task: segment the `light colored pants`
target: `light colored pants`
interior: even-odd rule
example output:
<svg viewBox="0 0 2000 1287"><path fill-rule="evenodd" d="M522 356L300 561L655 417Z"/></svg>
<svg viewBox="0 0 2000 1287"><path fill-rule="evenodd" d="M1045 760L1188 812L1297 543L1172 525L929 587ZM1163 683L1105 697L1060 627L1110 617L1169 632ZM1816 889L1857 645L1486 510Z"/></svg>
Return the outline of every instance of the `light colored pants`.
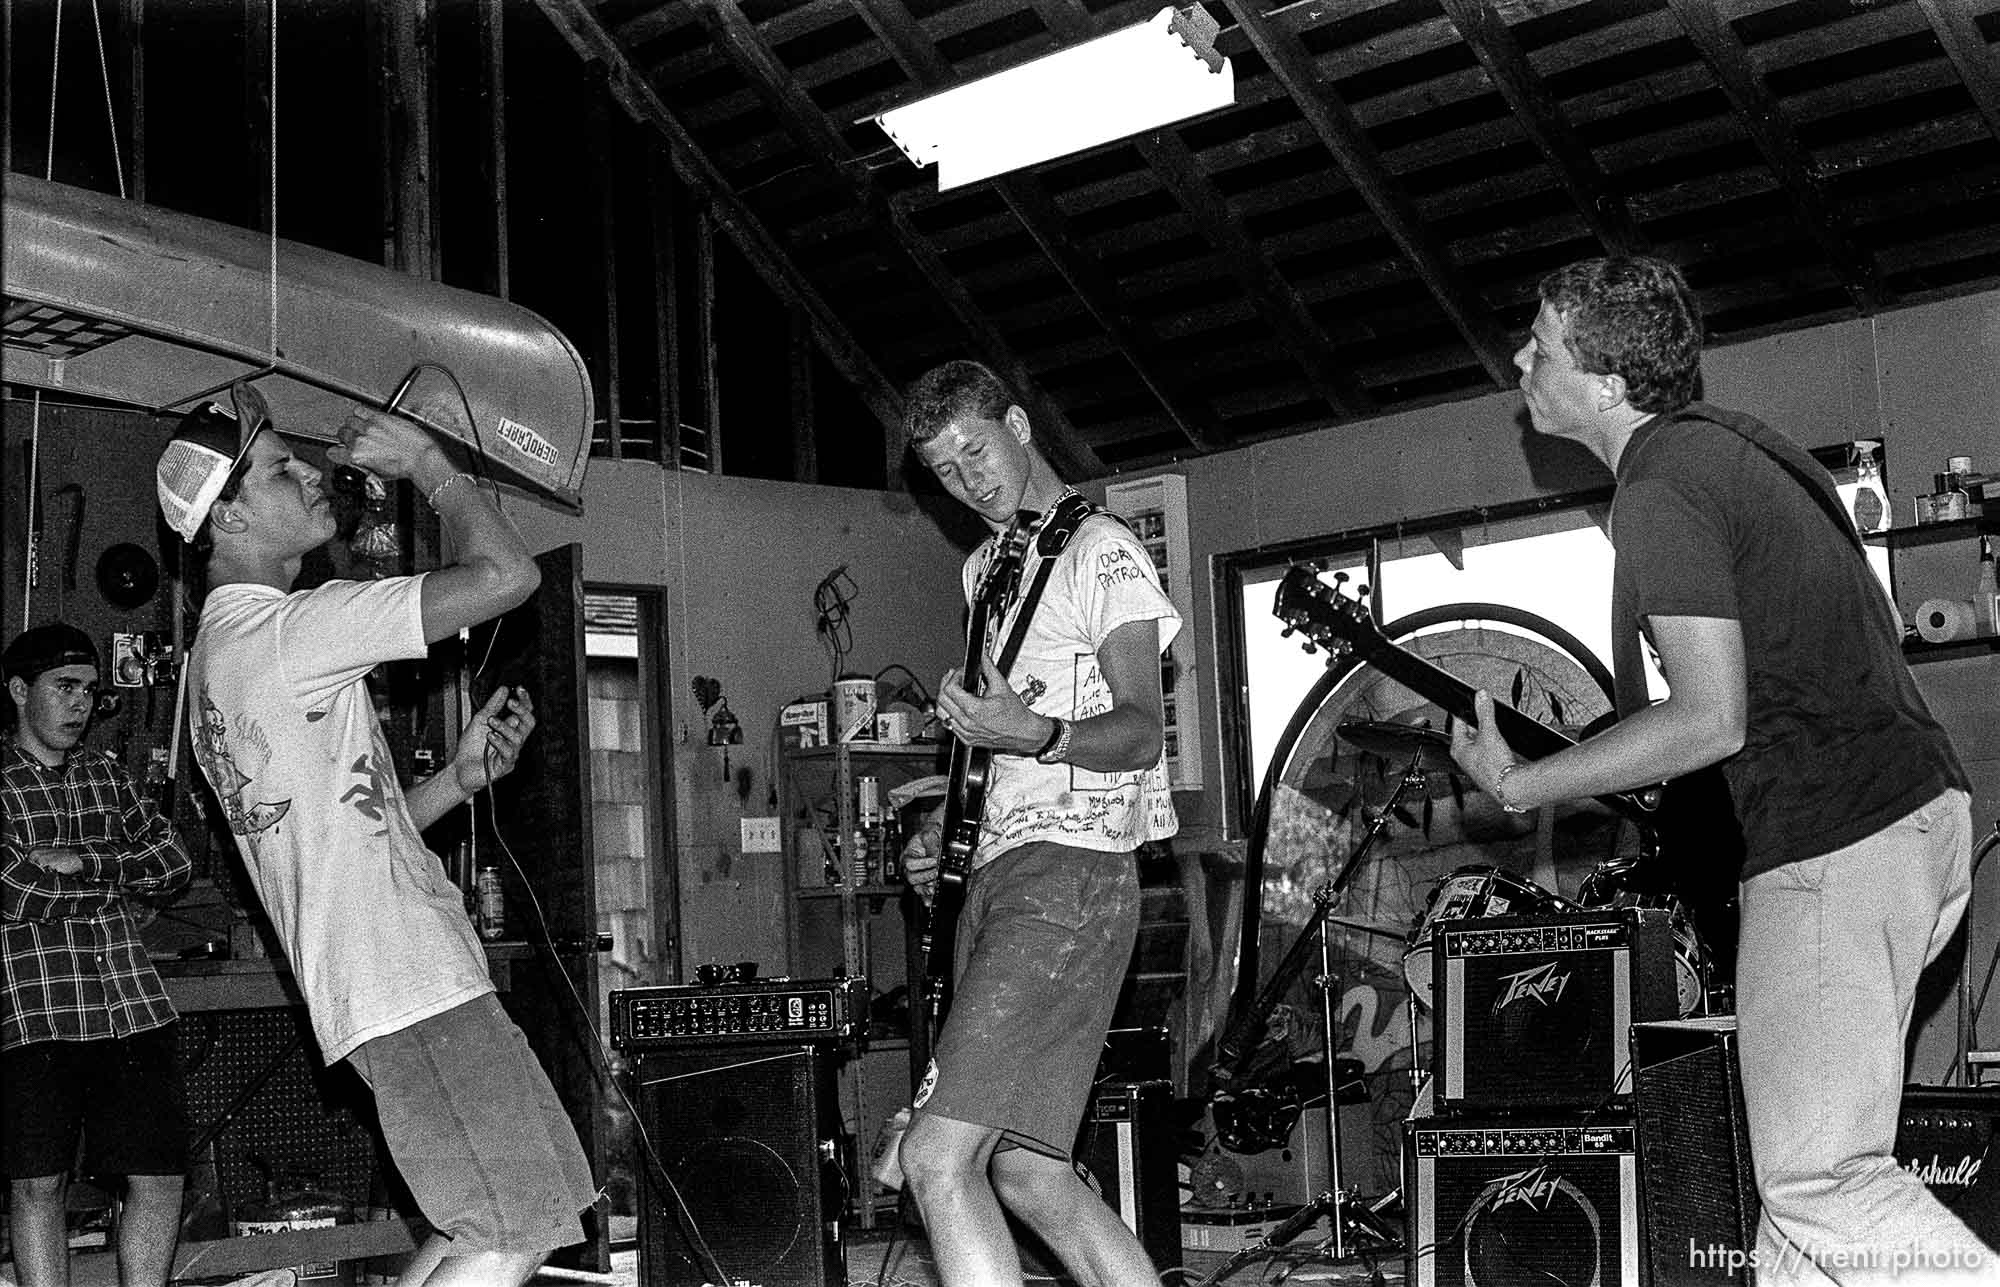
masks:
<svg viewBox="0 0 2000 1287"><path fill-rule="evenodd" d="M1756 1263L1759 1287L1799 1287L2000 1283L2000 1262L1892 1156L1905 1072L1905 1050L1919 974L1944 948L1963 916L1970 892L1971 826L1968 795L1954 789L1853 845L1751 877L1741 886L1741 942L1737 972L1739 1052L1752 1155L1763 1210Z"/></svg>

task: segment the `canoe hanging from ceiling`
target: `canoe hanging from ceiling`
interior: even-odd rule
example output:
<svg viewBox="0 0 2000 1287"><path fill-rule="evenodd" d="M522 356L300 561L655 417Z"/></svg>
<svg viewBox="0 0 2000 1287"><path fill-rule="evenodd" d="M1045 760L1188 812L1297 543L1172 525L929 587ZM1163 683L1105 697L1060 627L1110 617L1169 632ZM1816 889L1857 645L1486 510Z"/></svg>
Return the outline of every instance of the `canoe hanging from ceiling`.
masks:
<svg viewBox="0 0 2000 1287"><path fill-rule="evenodd" d="M4 203L5 251L4 379L9 383L121 402L161 414L179 411L237 379L251 379L264 394L281 430L330 443L354 403L384 408L401 389L397 408L454 441L446 444L468 468L482 451L491 477L578 509L594 414L591 384L580 353L539 315L497 298L436 283L302 244L277 241L275 343L272 310L271 240L264 234L17 173L7 174ZM471 425L449 380L422 363L435 363L454 374L471 406Z"/></svg>

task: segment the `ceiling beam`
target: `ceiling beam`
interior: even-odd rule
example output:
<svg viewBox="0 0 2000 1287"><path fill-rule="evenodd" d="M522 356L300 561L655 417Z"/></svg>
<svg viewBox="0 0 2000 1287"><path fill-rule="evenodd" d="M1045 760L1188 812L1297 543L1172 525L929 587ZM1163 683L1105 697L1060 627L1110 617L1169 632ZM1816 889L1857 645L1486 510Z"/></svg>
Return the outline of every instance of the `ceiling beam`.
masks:
<svg viewBox="0 0 2000 1287"><path fill-rule="evenodd" d="M846 186L853 200L869 212L882 241L945 306L965 332L971 348L1016 389L1061 472L1093 478L1105 472L1104 466L1027 366L935 250L874 183L868 163L853 151L783 66L733 0L690 0L697 14L727 58L749 81L801 147Z"/></svg>
<svg viewBox="0 0 2000 1287"><path fill-rule="evenodd" d="M1140 135L1133 141L1151 169L1193 220L1241 286L1258 313L1306 375L1316 394L1339 419L1368 414L1376 408L1373 399L1359 381L1333 360L1329 342L1297 291L1278 273L1266 253L1201 166L1176 129L1170 126ZM1063 41L1076 42L1102 34L1080 0L1034 0L1044 24Z"/></svg>
<svg viewBox="0 0 2000 1287"><path fill-rule="evenodd" d="M1961 0L1917 0L1960 79L1973 99L1991 134L2000 141L2000 74L1996 74L1993 57L1973 17L1965 11Z"/></svg>
<svg viewBox="0 0 2000 1287"><path fill-rule="evenodd" d="M705 203L708 215L726 232L755 271L781 299L805 310L826 356L882 424L886 434L900 441L904 403L900 392L793 263L607 33L584 0L535 0L536 4L584 62L602 67L608 91L635 120L650 126L661 136L676 175ZM895 489L899 481L892 473L887 485Z"/></svg>
<svg viewBox="0 0 2000 1287"><path fill-rule="evenodd" d="M1752 64L1747 49L1712 0L1667 0L1668 6L1717 79L1742 124L1791 201L1797 219L1818 246L1851 298L1866 312L1895 303L1895 293L1882 281L1872 258L1854 242L1842 218L1832 208L1813 173L1812 163L1783 115L1782 108Z"/></svg>
<svg viewBox="0 0 2000 1287"><path fill-rule="evenodd" d="M1085 307L1114 341L1140 379L1187 440L1200 451L1213 451L1227 444L1227 432L1211 404L1188 389L1185 378L1164 350L1164 341L1105 270L1101 262L1082 245L1044 183L1026 171L994 177L993 187ZM888 48L910 78L929 91L958 82L958 74L900 0L849 0Z"/></svg>
<svg viewBox="0 0 2000 1287"><path fill-rule="evenodd" d="M1618 254L1642 252L1648 247L1621 192L1612 184L1567 117L1491 0L1440 0L1447 15L1471 49L1520 124L1563 183L1592 232L1608 252Z"/></svg>
<svg viewBox="0 0 2000 1287"><path fill-rule="evenodd" d="M1347 105L1316 72L1308 50L1297 33L1257 12L1258 0L1224 0L1226 7L1354 188L1380 221L1423 284L1473 350L1495 385L1510 386L1517 379L1511 360L1513 348L1483 301L1464 279L1459 267L1425 230L1413 201L1389 171Z"/></svg>

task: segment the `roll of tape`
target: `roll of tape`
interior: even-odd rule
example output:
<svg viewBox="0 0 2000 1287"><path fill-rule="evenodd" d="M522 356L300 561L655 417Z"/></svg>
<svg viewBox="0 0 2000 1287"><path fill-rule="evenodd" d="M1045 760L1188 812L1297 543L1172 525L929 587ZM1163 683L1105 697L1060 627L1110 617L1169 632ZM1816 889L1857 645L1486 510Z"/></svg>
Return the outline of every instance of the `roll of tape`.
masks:
<svg viewBox="0 0 2000 1287"><path fill-rule="evenodd" d="M1916 615L1916 625L1920 636L1927 642L1944 643L1977 637L1981 633L1979 620L1973 604L1963 600L1930 599L1921 604Z"/></svg>

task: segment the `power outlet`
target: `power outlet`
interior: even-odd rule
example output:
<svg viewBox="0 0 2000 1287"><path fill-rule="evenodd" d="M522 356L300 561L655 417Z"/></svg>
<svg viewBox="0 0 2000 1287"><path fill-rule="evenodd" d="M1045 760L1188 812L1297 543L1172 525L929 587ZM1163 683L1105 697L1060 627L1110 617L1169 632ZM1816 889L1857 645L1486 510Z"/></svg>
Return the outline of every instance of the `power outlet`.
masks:
<svg viewBox="0 0 2000 1287"><path fill-rule="evenodd" d="M781 853L779 819L775 817L745 817L740 820L741 834L741 848L744 853Z"/></svg>

